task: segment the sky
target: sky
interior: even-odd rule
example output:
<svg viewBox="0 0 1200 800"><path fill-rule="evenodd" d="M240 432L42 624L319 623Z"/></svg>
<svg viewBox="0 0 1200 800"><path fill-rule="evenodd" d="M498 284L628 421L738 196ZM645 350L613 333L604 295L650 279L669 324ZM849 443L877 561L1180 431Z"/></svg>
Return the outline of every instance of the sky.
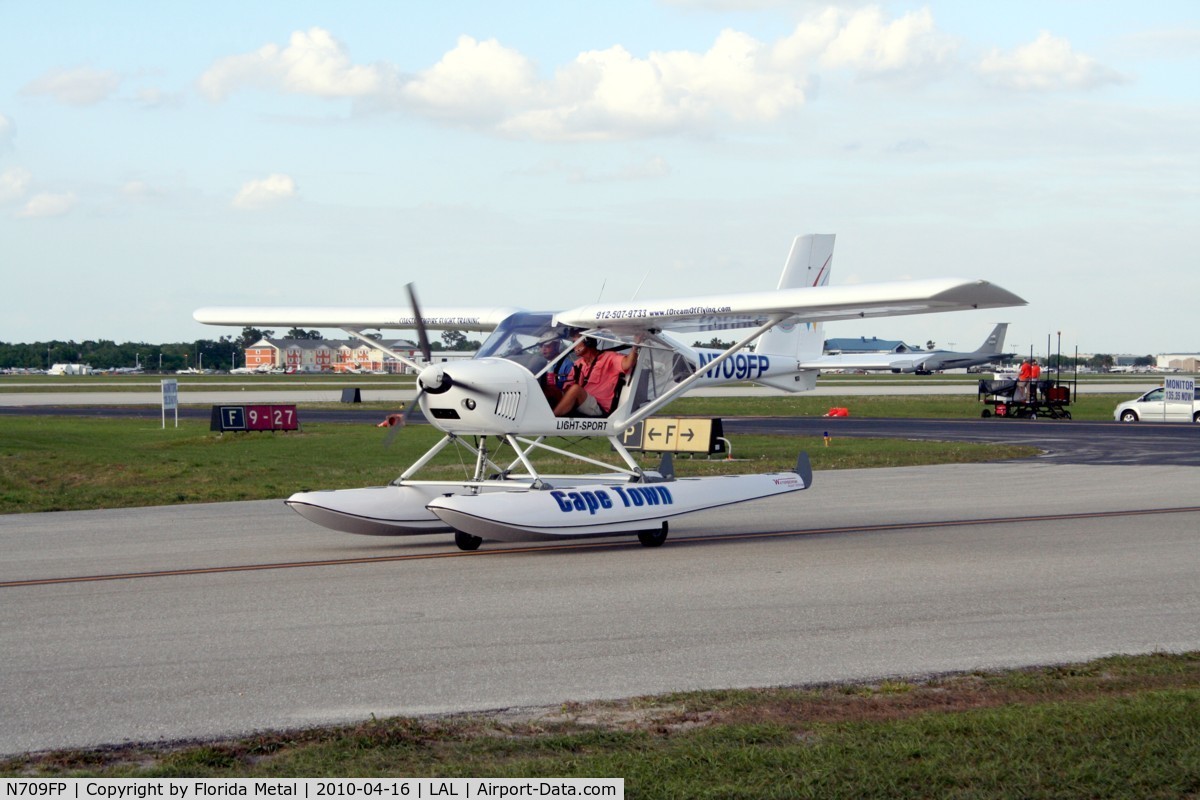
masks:
<svg viewBox="0 0 1200 800"><path fill-rule="evenodd" d="M1191 0L1140 3L1073 0L865 4L770 0L610 0L606 2L241 2L113 3L0 0L0 341L89 340L172 342L240 333L194 323L191 311L209 305L405 305L404 284L414 281L424 306L516 306L550 311L592 303L773 289L795 235L836 233L832 284L944 277L988 279L1030 301L1021 308L829 323L827 337L874 336L974 350L996 322L1009 321L1008 349L1144 354L1200 352L1200 5Z"/></svg>

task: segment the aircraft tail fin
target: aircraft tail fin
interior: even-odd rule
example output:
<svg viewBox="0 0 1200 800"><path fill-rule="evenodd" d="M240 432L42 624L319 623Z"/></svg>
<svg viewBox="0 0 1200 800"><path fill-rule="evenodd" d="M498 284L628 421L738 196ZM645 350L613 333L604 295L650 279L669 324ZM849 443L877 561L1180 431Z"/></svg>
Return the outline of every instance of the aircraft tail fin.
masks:
<svg viewBox="0 0 1200 800"><path fill-rule="evenodd" d="M810 234L797 237L794 241L779 281L778 289L789 289L828 285L835 239L835 234ZM785 321L760 337L755 348L755 353L794 357L799 360L821 356L824 347L823 326L819 323L800 323Z"/></svg>
<svg viewBox="0 0 1200 800"><path fill-rule="evenodd" d="M980 347L975 352L975 354L982 355L1002 354L1006 336L1007 328L1009 323L999 323L988 336Z"/></svg>

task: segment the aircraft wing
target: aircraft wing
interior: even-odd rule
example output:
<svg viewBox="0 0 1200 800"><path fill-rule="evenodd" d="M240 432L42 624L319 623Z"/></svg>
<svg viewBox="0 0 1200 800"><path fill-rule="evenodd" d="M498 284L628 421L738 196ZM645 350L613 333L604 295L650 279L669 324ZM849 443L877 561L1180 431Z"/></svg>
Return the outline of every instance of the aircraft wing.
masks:
<svg viewBox="0 0 1200 800"><path fill-rule="evenodd" d="M407 306L390 307L208 307L197 309L193 315L195 320L204 324L235 326L265 326L311 328L336 328L357 330L372 329L413 329L416 324L411 308ZM494 329L507 317L522 309L501 307L434 307L421 309L422 317L426 327L432 329L488 332Z"/></svg>
<svg viewBox="0 0 1200 800"><path fill-rule="evenodd" d="M583 328L608 328L621 334L652 329L679 332L696 332L756 327L774 318L794 323L832 321L1026 305L1022 298L987 281L948 278L843 286L817 286L772 291L660 300L593 304L556 314L557 323Z"/></svg>

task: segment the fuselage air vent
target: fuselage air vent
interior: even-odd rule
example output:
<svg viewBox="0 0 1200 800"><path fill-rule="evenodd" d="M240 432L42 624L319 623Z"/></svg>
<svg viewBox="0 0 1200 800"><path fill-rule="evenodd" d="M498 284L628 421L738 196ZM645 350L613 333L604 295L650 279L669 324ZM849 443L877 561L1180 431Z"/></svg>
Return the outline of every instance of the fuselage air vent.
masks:
<svg viewBox="0 0 1200 800"><path fill-rule="evenodd" d="M520 397L520 392L512 391L503 391L499 393L495 410L495 414L500 417L516 421Z"/></svg>

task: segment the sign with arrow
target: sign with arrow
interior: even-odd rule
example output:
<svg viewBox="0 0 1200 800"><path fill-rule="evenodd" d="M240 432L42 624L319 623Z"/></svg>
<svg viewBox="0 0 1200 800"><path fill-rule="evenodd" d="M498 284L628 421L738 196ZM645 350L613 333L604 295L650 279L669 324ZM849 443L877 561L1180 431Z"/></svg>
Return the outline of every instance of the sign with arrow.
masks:
<svg viewBox="0 0 1200 800"><path fill-rule="evenodd" d="M653 417L640 422L626 430L622 436L622 444L631 449L660 452L724 453L725 449L721 420L713 418L669 418Z"/></svg>

